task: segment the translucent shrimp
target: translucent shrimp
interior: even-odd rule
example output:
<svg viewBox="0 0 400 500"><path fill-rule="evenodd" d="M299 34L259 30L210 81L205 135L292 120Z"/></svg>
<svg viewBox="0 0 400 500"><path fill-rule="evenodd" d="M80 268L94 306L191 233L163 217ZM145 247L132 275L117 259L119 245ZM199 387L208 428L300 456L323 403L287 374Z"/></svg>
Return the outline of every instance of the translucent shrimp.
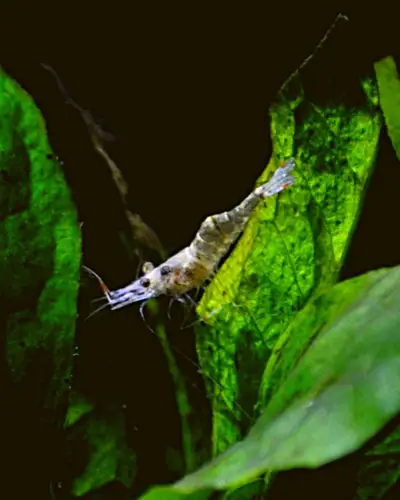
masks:
<svg viewBox="0 0 400 500"><path fill-rule="evenodd" d="M143 317L143 307L148 300L162 295L167 295L181 302L188 298L187 293L193 289L199 288L208 279L213 275L222 259L244 229L251 215L262 200L274 195L293 184L294 178L290 173L295 166L294 159L290 159L277 169L270 181L258 187L237 206L231 210L223 213L210 216L204 220L190 245L174 255L156 268L147 263L144 269L145 274L125 287L112 291L108 289L101 278L87 267L88 271L98 279L111 310L116 310L137 302L141 302L140 312Z"/></svg>

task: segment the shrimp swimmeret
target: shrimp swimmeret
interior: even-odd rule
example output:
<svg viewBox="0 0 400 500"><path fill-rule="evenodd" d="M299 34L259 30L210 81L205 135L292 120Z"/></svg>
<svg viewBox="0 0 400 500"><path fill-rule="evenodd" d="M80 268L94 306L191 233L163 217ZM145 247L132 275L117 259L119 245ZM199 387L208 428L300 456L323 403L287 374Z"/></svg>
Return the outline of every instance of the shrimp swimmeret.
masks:
<svg viewBox="0 0 400 500"><path fill-rule="evenodd" d="M276 194L293 184L294 178L290 173L295 165L294 159L290 159L282 164L276 171L270 181L258 187L237 206L229 211L207 217L201 225L191 244L155 268L148 262L144 270L145 274L125 287L110 291L101 278L93 271L86 267L89 272L97 278L102 288L111 310L115 310L129 305L136 302L141 302L140 311L142 315L145 303L152 298L162 295L167 295L179 301L183 301L189 291L203 285L206 280L212 276L221 260L244 229L251 215L262 200Z"/></svg>

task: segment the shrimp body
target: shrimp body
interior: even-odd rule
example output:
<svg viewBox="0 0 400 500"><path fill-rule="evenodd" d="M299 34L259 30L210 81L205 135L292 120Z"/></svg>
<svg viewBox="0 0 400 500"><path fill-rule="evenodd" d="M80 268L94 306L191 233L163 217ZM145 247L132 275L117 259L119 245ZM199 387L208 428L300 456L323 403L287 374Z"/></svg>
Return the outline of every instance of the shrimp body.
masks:
<svg viewBox="0 0 400 500"><path fill-rule="evenodd" d="M295 165L294 160L290 159L277 169L270 181L258 187L237 206L229 211L207 217L201 225L192 242L188 246L171 257L159 266L150 270L141 277L125 287L113 291L105 290L106 297L112 310L117 309L135 302L145 302L151 298L163 295L168 295L174 298L178 298L193 289L201 286L215 271L219 263L244 229L250 217L261 201L268 197L276 194L293 184L294 180L290 173ZM105 285L97 274L91 271L99 280L104 290Z"/></svg>
<svg viewBox="0 0 400 500"><path fill-rule="evenodd" d="M244 229L251 215L262 200L279 192L293 184L294 180L289 173L295 166L293 158L277 169L270 181L258 187L237 206L229 211L207 217L202 224L194 239L189 247L191 254L201 262L205 262L215 268Z"/></svg>

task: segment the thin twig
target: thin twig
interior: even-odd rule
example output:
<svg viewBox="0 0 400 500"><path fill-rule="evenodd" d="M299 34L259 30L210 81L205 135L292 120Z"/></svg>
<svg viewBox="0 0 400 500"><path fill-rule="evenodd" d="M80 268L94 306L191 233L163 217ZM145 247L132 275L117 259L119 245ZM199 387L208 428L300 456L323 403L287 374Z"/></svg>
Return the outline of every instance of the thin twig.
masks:
<svg viewBox="0 0 400 500"><path fill-rule="evenodd" d="M306 58L300 65L285 81L280 88L278 92L281 92L284 87L302 70L321 48L324 44L338 23L340 21L344 21L348 22L349 18L346 15L339 13L332 24L318 44L312 53L306 57Z"/></svg>
<svg viewBox="0 0 400 500"><path fill-rule="evenodd" d="M120 170L104 148L104 142L114 140L113 136L103 130L94 120L90 112L80 106L71 98L56 71L49 65L42 63L42 67L51 73L55 79L58 87L65 100L66 104L70 105L79 112L88 129L94 149L105 161L110 171L115 185L120 195L126 217L132 230L133 238L140 244L148 247L158 252L162 260L165 260L167 256L159 239L155 233L142 219L139 214L134 213L129 209L127 201L128 185Z"/></svg>

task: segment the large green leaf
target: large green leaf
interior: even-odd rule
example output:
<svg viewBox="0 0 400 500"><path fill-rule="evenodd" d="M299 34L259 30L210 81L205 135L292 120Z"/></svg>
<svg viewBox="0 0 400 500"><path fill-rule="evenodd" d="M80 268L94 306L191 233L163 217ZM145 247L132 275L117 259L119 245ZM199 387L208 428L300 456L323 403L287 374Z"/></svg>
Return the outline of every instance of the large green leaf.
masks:
<svg viewBox="0 0 400 500"><path fill-rule="evenodd" d="M306 77L297 73L282 89L276 102L271 109L271 125L274 153L268 166L258 182L263 182L277 167L278 161L292 156L296 158L295 185L260 208L251 220L235 249L205 293L198 309L199 314L207 323L206 327L198 327L197 337L199 357L208 382L208 390L213 406L213 442L214 454L218 454L244 436L256 414L255 405L262 407L270 396L269 368L263 376L266 363L278 339L286 335L285 331L295 315L312 296L335 282L357 221L366 187L374 164L380 128L380 121L375 84L372 77L349 83L355 87L358 99L347 103L340 94L324 100L314 93ZM324 86L324 74L319 85Z"/></svg>
<svg viewBox="0 0 400 500"><path fill-rule="evenodd" d="M10 405L2 410L11 420L10 436L14 436L14 449L24 446L24 451L19 450L18 469L19 478L32 473L39 482L41 473L47 489L49 478L52 474L50 463L57 463L59 450L56 444L65 416L71 374L80 268L81 239L76 210L59 164L53 157L47 140L44 122L32 99L9 77L0 69L0 249L1 301L0 328L7 364L2 372L2 383L6 384ZM40 473L35 473L35 464L23 464L34 451L36 437L40 442L43 460Z"/></svg>
<svg viewBox="0 0 400 500"><path fill-rule="evenodd" d="M140 500L207 500L213 493L208 491L197 492L190 494L183 493L175 490L168 486L160 487L153 488L146 493L140 497Z"/></svg>
<svg viewBox="0 0 400 500"><path fill-rule="evenodd" d="M374 439L374 443L371 443L361 459L357 480L358 487L356 496L357 500L367 500L372 498L376 500L383 498L400 477L400 428L398 424L394 429L385 434L385 438ZM388 134L398 157L400 160L400 81L397 71L395 62L392 57L387 57L375 63L375 70L379 93L379 100Z"/></svg>
<svg viewBox="0 0 400 500"><path fill-rule="evenodd" d="M389 56L381 60L375 64L375 69L379 93L379 99L388 133L399 160L400 160L400 80L397 71L395 62L393 58Z"/></svg>
<svg viewBox="0 0 400 500"><path fill-rule="evenodd" d="M356 498L362 500L382 498L398 479L400 472L399 459L399 428L397 427L383 439L375 439L360 456L360 467L357 479L358 488ZM379 101L390 137L396 150L399 151L400 143L400 83L396 69L396 65L391 57L387 57L375 64L375 69L379 93ZM312 339L305 333L305 337L294 335L290 337L283 336L277 344L270 358L265 374L265 379L268 383L270 394L280 386L290 372L292 366L298 362L307 345ZM322 309L328 307L322 303ZM325 315L324 310L319 313ZM314 316L310 320L315 321Z"/></svg>
<svg viewBox="0 0 400 500"><path fill-rule="evenodd" d="M173 487L179 491L190 492L206 488L225 489L247 483L268 470L284 470L297 467L317 467L358 449L393 417L400 410L400 393L392 389L400 384L400 266L394 269L375 271L340 284L307 305L290 325L290 338L304 339L301 358L292 360L292 369L246 438L232 447L196 472L185 477Z"/></svg>

